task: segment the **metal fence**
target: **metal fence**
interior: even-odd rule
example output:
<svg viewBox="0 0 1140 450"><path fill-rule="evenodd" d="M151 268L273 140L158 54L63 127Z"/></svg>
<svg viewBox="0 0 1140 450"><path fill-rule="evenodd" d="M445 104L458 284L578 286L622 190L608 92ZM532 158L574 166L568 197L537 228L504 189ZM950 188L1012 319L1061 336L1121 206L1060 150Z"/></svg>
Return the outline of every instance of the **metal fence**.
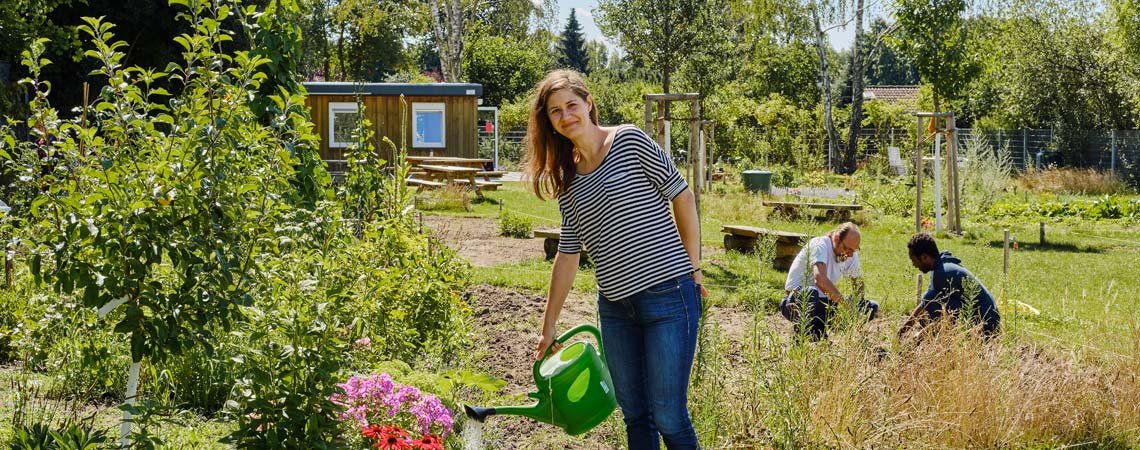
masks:
<svg viewBox="0 0 1140 450"><path fill-rule="evenodd" d="M982 139L993 149L1007 151L1014 170L1019 172L1035 168L1057 167L1088 168L1104 171L1115 171L1135 186L1140 186L1140 130L1097 130L1062 133L1049 129L1017 129L981 130L959 128L959 140L964 146ZM914 147L914 129L883 129L865 128L859 133L863 157L885 153L888 146L898 146L905 154ZM522 156L525 128L499 131L499 155L502 162L517 163ZM811 148L826 157L826 139L813 130L804 132L800 135ZM494 135L479 128L480 157L492 157Z"/></svg>
<svg viewBox="0 0 1140 450"><path fill-rule="evenodd" d="M1050 129L982 130L963 128L958 130L959 142L965 145L981 140L986 143L995 151L1007 151L1014 170L1018 172L1049 167L1088 168L1103 171L1114 171L1136 186L1140 179L1140 130L1097 130L1060 133ZM887 145L899 146L905 152L914 147L913 130L896 129L883 131L865 128L860 134L865 154L875 154L884 151Z"/></svg>

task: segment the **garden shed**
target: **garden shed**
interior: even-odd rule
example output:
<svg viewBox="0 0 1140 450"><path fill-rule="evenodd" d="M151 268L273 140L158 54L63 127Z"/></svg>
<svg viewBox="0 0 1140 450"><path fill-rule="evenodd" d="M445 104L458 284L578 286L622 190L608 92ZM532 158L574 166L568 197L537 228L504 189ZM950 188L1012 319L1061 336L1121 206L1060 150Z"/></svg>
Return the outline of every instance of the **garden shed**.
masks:
<svg viewBox="0 0 1140 450"><path fill-rule="evenodd" d="M343 160L359 115L357 100L359 94L375 135L374 145L381 151L388 149L381 144L381 137L386 136L399 146L401 140L401 123L406 124L404 131L407 141L409 156L439 156L473 158L478 155L476 112L483 93L482 85L467 83L440 83L418 84L391 83L308 82L303 84L308 92L306 103L310 108L315 130L320 136L320 152L322 159L329 161ZM405 121L401 121L400 95L405 97L407 104Z"/></svg>

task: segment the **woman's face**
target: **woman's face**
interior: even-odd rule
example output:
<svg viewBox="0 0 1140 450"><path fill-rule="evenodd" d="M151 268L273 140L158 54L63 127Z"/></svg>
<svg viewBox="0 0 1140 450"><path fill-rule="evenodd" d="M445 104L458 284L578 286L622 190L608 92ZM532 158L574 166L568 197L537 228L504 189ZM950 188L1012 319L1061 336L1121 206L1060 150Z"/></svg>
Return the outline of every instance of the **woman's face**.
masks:
<svg viewBox="0 0 1140 450"><path fill-rule="evenodd" d="M546 103L546 113L556 132L573 140L584 132L592 122L590 118L590 112L593 106L589 98L580 97L570 89L560 89L548 95Z"/></svg>

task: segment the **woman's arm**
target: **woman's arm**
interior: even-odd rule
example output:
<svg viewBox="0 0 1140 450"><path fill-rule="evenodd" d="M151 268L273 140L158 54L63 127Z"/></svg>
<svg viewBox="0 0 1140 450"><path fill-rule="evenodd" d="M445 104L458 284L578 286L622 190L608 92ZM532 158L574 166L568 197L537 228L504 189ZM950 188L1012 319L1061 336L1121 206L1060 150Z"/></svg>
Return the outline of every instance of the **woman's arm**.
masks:
<svg viewBox="0 0 1140 450"><path fill-rule="evenodd" d="M700 270L700 251L701 241L699 220L696 207L695 198L691 190L685 189L672 200L675 218L682 243L690 259L692 265L697 271L693 273L694 280L701 288L702 296L707 296L708 292L703 283L703 275Z"/></svg>
<svg viewBox="0 0 1140 450"><path fill-rule="evenodd" d="M580 257L580 253L566 253L558 252L554 260L549 291L538 343L537 346L536 359L541 359L546 349L553 343L556 329L556 324L564 302L569 293L577 272ZM557 351L557 344L551 351Z"/></svg>

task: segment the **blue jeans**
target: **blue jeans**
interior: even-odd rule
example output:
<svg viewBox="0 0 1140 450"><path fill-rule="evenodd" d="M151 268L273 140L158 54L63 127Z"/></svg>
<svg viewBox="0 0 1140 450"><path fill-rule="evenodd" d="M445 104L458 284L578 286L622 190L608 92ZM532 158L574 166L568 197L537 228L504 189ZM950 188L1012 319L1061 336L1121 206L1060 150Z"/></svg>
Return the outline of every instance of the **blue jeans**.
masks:
<svg viewBox="0 0 1140 450"><path fill-rule="evenodd" d="M659 450L662 437L668 449L698 449L699 445L687 408L687 391L695 351L701 308L700 293L690 274L658 284L622 300L610 301L599 293L598 306L605 357L614 383L616 398L623 412L629 450L647 449Z"/></svg>
<svg viewBox="0 0 1140 450"><path fill-rule="evenodd" d="M807 336L814 340L826 338L827 334L826 327L834 305L827 296L814 288L805 291L797 290L790 293L784 298L779 307L781 314L789 320L798 325L803 320L808 320L804 326ZM858 310L862 313L868 315L868 320L875 319L879 306L874 300L861 300L858 305ZM806 298L806 305L800 305L801 298Z"/></svg>

